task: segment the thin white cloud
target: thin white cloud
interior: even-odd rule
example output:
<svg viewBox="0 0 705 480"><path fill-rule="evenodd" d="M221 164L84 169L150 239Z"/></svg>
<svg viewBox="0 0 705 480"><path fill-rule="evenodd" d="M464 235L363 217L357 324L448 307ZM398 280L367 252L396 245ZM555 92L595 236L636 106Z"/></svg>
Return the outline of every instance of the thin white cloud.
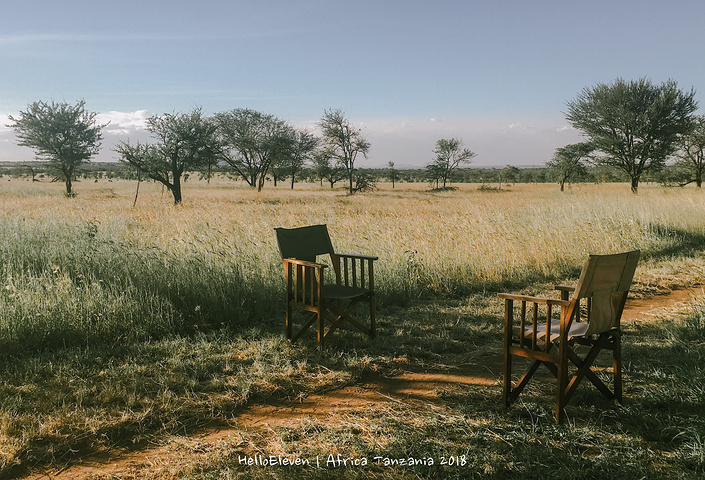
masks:
<svg viewBox="0 0 705 480"><path fill-rule="evenodd" d="M32 33L0 35L0 47L53 43L89 43L122 41L123 42L135 42L194 41L203 40L207 41L229 39L250 39L287 36L309 31L305 29L283 29L277 30L272 29L268 30L215 32L188 34L156 33L136 33L126 32L104 33Z"/></svg>
<svg viewBox="0 0 705 480"><path fill-rule="evenodd" d="M520 118L511 119L501 118L446 118L442 123L429 119L382 119L367 122L363 134L371 143L369 166L384 166L389 161L394 161L398 165L422 167L433 160L432 151L437 140L452 137L461 138L467 147L478 154L473 163L478 166L529 165L541 165L551 158L556 148L579 140L578 132L573 129L565 129L561 119Z"/></svg>
<svg viewBox="0 0 705 480"><path fill-rule="evenodd" d="M521 122L515 122L510 124L508 127L511 130L522 131L526 132L531 131L536 129L537 128L531 125L527 125Z"/></svg>
<svg viewBox="0 0 705 480"><path fill-rule="evenodd" d="M0 132L6 131L10 131L12 129L8 126L11 122L12 121L9 119L9 115L5 114L0 114Z"/></svg>
<svg viewBox="0 0 705 480"><path fill-rule="evenodd" d="M182 40L194 38L186 35L142 34L121 33L111 34L102 34L88 33L84 34L76 33L38 33L36 34L0 35L0 46L13 46L46 43L58 43L65 42L88 43L104 42L125 41L163 41Z"/></svg>
<svg viewBox="0 0 705 480"><path fill-rule="evenodd" d="M114 150L121 141L136 142L147 142L151 141L151 135L146 129L146 121L152 114L146 110L138 110L133 112L127 112L111 111L97 114L96 120L98 124L110 123L103 131L103 139L101 149L98 155L92 161L117 161L117 155ZM0 114L0 161L30 161L34 159L34 152L31 148L18 146L14 131L7 126L10 122L8 114Z"/></svg>
<svg viewBox="0 0 705 480"><path fill-rule="evenodd" d="M112 111L105 113L98 114L96 119L99 124L108 124L104 131L106 134L119 135L127 135L142 131L146 128L146 121L152 114L146 110L139 110L134 112L124 112Z"/></svg>

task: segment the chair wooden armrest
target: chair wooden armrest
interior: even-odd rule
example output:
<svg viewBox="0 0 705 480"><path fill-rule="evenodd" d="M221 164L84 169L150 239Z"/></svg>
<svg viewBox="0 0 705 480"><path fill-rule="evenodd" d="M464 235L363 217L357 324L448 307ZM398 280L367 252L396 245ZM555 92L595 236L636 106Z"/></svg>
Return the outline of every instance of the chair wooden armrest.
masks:
<svg viewBox="0 0 705 480"><path fill-rule="evenodd" d="M526 295L521 295L506 293L499 293L497 296L506 300L512 300L524 302L528 302L549 305L568 306L570 302L566 300L557 299L551 298L530 296Z"/></svg>
<svg viewBox="0 0 705 480"><path fill-rule="evenodd" d="M282 261L285 272L285 276L287 285L287 298L300 308L306 309L316 307L319 303L322 297L322 289L324 281L323 273L327 265L297 259L283 258ZM288 338L292 338L290 334Z"/></svg>
<svg viewBox="0 0 705 480"><path fill-rule="evenodd" d="M378 257L376 256L365 255L355 254L339 253L335 253L335 255L342 258L343 257L358 259L369 260L374 260L372 261L378 260Z"/></svg>
<svg viewBox="0 0 705 480"><path fill-rule="evenodd" d="M287 258L283 258L282 261L286 268L286 264L300 265L305 267L322 268L326 268L328 265L303 260Z"/></svg>
<svg viewBox="0 0 705 480"><path fill-rule="evenodd" d="M333 253L331 257L336 276L336 284L367 289L374 292L374 262L378 257L374 256L353 254L343 254Z"/></svg>
<svg viewBox="0 0 705 480"><path fill-rule="evenodd" d="M565 330L567 322L563 313L564 309L570 305L569 301L543 297L505 293L499 293L498 297L505 299L505 349L507 353L520 354L523 348L528 347L534 352L542 350L546 355L547 360L551 348L552 330L552 325L560 325L561 337ZM521 302L518 325L518 330L515 329L514 306L514 301ZM545 323L543 327L539 327L539 304L545 305L545 315L542 319ZM552 319L553 306L561 307L561 319ZM517 348L512 347L516 340ZM534 304L529 308L527 304Z"/></svg>
<svg viewBox="0 0 705 480"><path fill-rule="evenodd" d="M573 286L559 285L555 285L554 288L555 290L562 291L571 292L575 291L575 287Z"/></svg>
<svg viewBox="0 0 705 480"><path fill-rule="evenodd" d="M567 300L570 298L570 294L574 292L575 291L575 287L571 286L560 285L556 285L555 284L554 289L561 292L561 299L563 300Z"/></svg>

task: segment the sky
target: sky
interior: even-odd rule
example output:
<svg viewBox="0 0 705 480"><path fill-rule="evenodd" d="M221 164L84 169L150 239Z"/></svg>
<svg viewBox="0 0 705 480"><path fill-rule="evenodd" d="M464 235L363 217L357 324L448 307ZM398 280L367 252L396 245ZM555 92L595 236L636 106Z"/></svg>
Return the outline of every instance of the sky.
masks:
<svg viewBox="0 0 705 480"><path fill-rule="evenodd" d="M200 106L207 115L237 108L250 108L282 118L295 126L314 130L325 109L341 109L371 144L369 158L357 161L359 167L381 167L392 161L396 167L420 167L432 162L435 143L440 138L459 138L475 153L474 166L543 165L558 147L581 140L581 135L565 121L566 104L585 88L623 78L628 80L646 77L656 84L673 78L683 90L695 89L698 102L705 108L705 4L702 0L574 0L198 0L125 0L118 2L71 0L0 0L0 161L29 161L35 157L32 149L17 146L10 119L36 100L81 101L106 124L102 149L95 161L118 160L113 148L120 141L148 140L144 120L153 115L189 111Z"/></svg>

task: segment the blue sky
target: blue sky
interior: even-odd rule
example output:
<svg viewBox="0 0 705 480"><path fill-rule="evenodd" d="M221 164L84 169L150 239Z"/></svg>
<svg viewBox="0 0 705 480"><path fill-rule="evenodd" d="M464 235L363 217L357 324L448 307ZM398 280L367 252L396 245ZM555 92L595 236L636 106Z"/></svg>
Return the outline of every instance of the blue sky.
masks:
<svg viewBox="0 0 705 480"><path fill-rule="evenodd" d="M4 3L0 17L0 160L32 159L32 150L16 146L7 118L36 100L87 101L87 107L112 122L105 132L104 148L98 160L114 159L111 148L118 140L147 138L142 125L148 115L191 110L200 105L208 114L243 107L271 113L302 127L313 128L325 108L341 108L372 144L370 158L359 165L380 166L392 160L398 165L424 165L432 160L435 140L459 136L476 154L475 165L539 165L549 160L556 147L581 140L564 119L565 104L584 88L599 82L647 77L656 83L675 78L681 88L705 92L705 1L587 1L364 0L152 1L148 0L113 2L24 0Z"/></svg>

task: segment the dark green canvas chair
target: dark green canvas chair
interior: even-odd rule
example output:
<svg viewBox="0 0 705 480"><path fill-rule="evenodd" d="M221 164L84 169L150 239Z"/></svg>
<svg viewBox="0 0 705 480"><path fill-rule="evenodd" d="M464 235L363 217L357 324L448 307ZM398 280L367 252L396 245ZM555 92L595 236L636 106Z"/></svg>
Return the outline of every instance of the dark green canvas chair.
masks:
<svg viewBox="0 0 705 480"><path fill-rule="evenodd" d="M498 294L505 302L504 357L503 399L506 407L515 401L539 367L544 364L557 380L557 397L555 412L557 422L562 423L565 418L565 407L581 381L586 377L606 398L622 399L621 337L620 320L638 261L640 251L609 255L592 255L586 260L576 287L557 286L562 298L554 299L504 293ZM591 367L602 349L612 350L613 364L613 390L609 389ZM515 356L534 360L526 373L516 384L512 382L512 361ZM574 347L578 345L588 346L589 350L584 357L579 357ZM555 310L560 310L560 318L552 318ZM570 364L574 367L568 376Z"/></svg>
<svg viewBox="0 0 705 480"><path fill-rule="evenodd" d="M324 340L347 321L352 325L369 336L375 336L374 262L378 258L374 256L335 253L328 232L326 225L315 225L291 229L279 228L275 229L285 271L287 304L286 315L286 336L293 342L297 341L308 328L316 323L319 344L323 344ZM352 314L353 307L361 302L369 303L369 327L356 319ZM310 312L311 316L300 328L298 332L294 333L293 314L296 310ZM325 280L324 272L329 265L318 262L321 256L328 256L334 273L334 282Z"/></svg>

